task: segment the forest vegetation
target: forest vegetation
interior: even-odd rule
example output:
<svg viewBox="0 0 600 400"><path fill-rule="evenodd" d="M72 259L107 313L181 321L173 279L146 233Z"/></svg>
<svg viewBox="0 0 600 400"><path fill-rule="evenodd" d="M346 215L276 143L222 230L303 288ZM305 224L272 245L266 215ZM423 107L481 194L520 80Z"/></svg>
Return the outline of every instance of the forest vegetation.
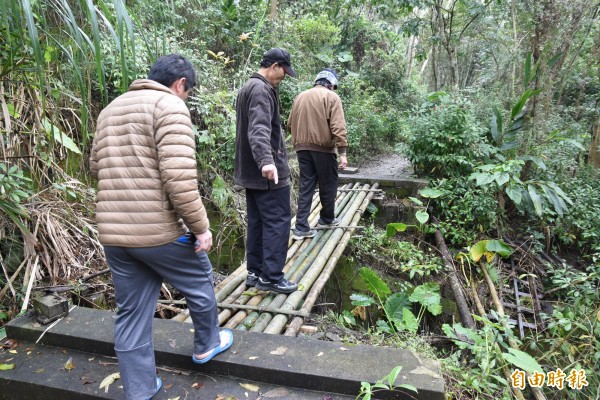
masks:
<svg viewBox="0 0 600 400"><path fill-rule="evenodd" d="M325 317L370 343L415 349L441 361L450 399L543 398L600 399L600 23L600 2L593 0L331 0L324 2L301 0L1 0L0 11L0 328L26 309L37 286L69 285L76 296L83 278L106 268L94 223L95 184L90 177L88 158L98 112L138 78L146 78L149 66L161 55L180 52L194 63L199 81L188 101L195 129L200 190L218 222L213 225L217 254L230 243L243 243L244 205L232 182L235 137L235 99L238 90L257 67L264 51L275 46L289 50L298 79L286 78L280 88L283 118L288 116L294 96L311 86L315 75L323 66L337 69L348 129L350 164L359 164L370 157L397 152L410 159L417 177L429 179L429 187L410 200L418 210L414 227L399 222L380 229L373 225L351 242L365 290L351 295L352 310L333 309ZM492 287L509 286L515 277L543 290L545 307L539 311L539 325L522 336L506 316L494 309ZM473 326L467 327L442 309L442 300L449 292L449 264L453 264L473 310ZM511 373L516 370L548 373L545 384L513 388ZM562 390L550 384L550 375L560 368L566 376ZM101 276L93 281L97 291L110 291L110 280ZM449 259L436 251L436 232L449 248ZM359 396L368 399L373 389L367 385ZM572 371L586 371L586 385Z"/></svg>

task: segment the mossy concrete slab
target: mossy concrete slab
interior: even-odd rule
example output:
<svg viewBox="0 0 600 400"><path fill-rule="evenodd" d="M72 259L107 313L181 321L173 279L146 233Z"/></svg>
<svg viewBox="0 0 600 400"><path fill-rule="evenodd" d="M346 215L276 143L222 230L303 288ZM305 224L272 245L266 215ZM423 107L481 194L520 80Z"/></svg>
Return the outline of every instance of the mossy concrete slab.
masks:
<svg viewBox="0 0 600 400"><path fill-rule="evenodd" d="M24 342L19 342L13 353L0 349L0 362L10 359L9 363L15 365L13 370L0 371L0 400L55 400L125 399L121 381L117 380L110 384L107 389L99 387L107 377L119 372L115 359L108 357L61 348ZM326 398L333 400L353 400L356 396L348 396L331 393L310 391L285 387L247 380L187 370L159 366L157 373L163 382L163 387L152 400L183 399L203 400L224 399L238 399L255 400L276 397L283 400L322 400ZM67 362L71 363L65 368Z"/></svg>
<svg viewBox="0 0 600 400"><path fill-rule="evenodd" d="M373 383L387 375L398 364L403 367L396 384L407 383L417 388L419 393L408 396L393 392L382 392L378 398L411 398L433 400L444 399L444 383L438 362L422 358L414 352L400 349L360 345L352 346L332 342L241 331L234 331L234 343L230 350L216 357L209 363L197 366L191 362L192 346L191 325L168 320L154 319L154 339L157 364L180 369L185 369L308 390L329 392L347 395L358 395L362 381ZM114 356L113 339L114 314L110 312L75 307L71 313L43 335L39 342L51 346L66 347L72 350L110 356ZM28 317L21 317L10 322L6 329L8 337L35 343L45 329Z"/></svg>

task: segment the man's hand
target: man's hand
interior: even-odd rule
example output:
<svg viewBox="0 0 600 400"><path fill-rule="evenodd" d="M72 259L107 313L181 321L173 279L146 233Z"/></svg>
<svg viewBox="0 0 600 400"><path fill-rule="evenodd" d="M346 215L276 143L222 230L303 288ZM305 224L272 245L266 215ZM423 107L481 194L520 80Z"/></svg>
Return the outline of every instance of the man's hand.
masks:
<svg viewBox="0 0 600 400"><path fill-rule="evenodd" d="M338 168L342 170L346 168L348 164L347 165L347 160L346 155L340 155L339 158L340 158L340 162Z"/></svg>
<svg viewBox="0 0 600 400"><path fill-rule="evenodd" d="M200 234L195 234L197 241L195 245L195 252L198 253L202 251L209 252L212 246L212 234L209 229L205 232Z"/></svg>
<svg viewBox="0 0 600 400"><path fill-rule="evenodd" d="M274 184L278 185L278 175L276 166L273 164L268 164L264 166L261 168L262 176L270 180L274 181Z"/></svg>

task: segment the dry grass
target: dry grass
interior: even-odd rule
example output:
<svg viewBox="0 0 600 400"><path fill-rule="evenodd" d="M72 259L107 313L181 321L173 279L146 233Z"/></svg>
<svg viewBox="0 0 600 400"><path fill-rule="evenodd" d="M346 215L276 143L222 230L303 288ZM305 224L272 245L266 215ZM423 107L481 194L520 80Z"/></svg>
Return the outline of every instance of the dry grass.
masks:
<svg viewBox="0 0 600 400"><path fill-rule="evenodd" d="M8 266L1 260L5 285L0 291L0 304L17 303L20 292L26 293L22 308L26 309L31 290L37 285L43 286L65 284L76 282L84 276L105 268L104 254L97 238L97 232L91 218L92 212L86 205L94 204L94 191L72 178L62 184L77 196L76 201L65 201L66 191L54 188L38 193L26 206L29 216L28 225L33 237L22 236L22 262L10 275ZM6 241L19 235L17 229L8 218L0 217L0 240ZM19 246L19 240L13 240L15 246Z"/></svg>

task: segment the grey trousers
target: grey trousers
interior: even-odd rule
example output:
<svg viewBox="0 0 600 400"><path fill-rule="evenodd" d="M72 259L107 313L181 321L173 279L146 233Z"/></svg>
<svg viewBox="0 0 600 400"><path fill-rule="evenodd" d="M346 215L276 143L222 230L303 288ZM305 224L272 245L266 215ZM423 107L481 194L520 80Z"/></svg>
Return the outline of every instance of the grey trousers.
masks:
<svg viewBox="0 0 600 400"><path fill-rule="evenodd" d="M105 246L104 250L112 275L117 306L115 325L115 348L126 399L131 400L148 399L156 393L156 370L152 334L152 322L161 285L164 280L168 281L185 296L194 327L194 354L203 354L220 344L217 305L213 287L212 266L205 252L195 253L193 243L176 241L165 245L148 248L129 248Z"/></svg>

